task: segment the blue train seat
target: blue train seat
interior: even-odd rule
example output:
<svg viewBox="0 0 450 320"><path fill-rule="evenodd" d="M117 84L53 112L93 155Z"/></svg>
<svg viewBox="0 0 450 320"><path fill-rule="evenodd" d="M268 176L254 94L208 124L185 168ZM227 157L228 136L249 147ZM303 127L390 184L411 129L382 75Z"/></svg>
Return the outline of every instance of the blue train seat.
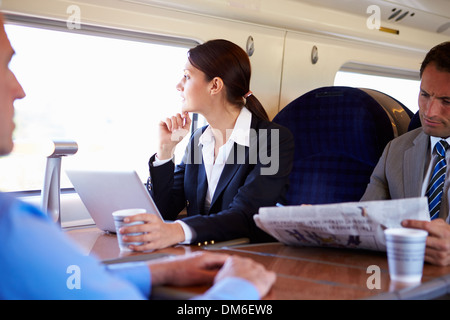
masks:
<svg viewBox="0 0 450 320"><path fill-rule="evenodd" d="M375 90L346 87L324 87L310 91L291 102L276 115L273 121L289 128L295 137L295 156L294 165L290 178L290 186L287 196L288 205L309 204L321 204L354 201L359 201L365 190L372 172L379 159L386 144L395 137L407 132L412 112L396 100L389 96Z"/></svg>

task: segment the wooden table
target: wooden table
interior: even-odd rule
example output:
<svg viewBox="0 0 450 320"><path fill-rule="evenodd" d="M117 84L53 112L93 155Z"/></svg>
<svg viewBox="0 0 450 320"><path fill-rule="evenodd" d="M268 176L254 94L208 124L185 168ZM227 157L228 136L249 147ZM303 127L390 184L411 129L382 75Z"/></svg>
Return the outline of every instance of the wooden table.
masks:
<svg viewBox="0 0 450 320"><path fill-rule="evenodd" d="M195 246L177 246L148 253L120 252L117 242L116 235L105 233L94 227L89 227L67 231L68 235L78 243L86 254L94 255L106 263L114 263L122 261L155 259L164 256L185 254L199 250L211 250L249 257L261 263L267 268L277 273L277 281L266 299L289 300L321 299L425 299L446 298L450 297L450 267L439 267L425 263L424 268L422 283L412 286L408 286L390 281L386 253L359 250L310 247L294 247L286 246L280 243L248 244L232 246L223 246L219 244L201 247ZM180 288L164 287L153 289L154 297L168 299L172 298L183 299L205 291L207 287L198 287Z"/></svg>

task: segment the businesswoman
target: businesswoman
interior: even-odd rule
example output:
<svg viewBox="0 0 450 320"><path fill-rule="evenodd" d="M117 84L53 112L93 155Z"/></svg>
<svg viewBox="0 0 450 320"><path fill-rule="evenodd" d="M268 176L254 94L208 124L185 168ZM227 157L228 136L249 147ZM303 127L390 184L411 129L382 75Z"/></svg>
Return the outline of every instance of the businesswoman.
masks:
<svg viewBox="0 0 450 320"><path fill-rule="evenodd" d="M274 240L256 226L253 217L260 207L273 206L278 202L283 203L293 160L294 144L292 135L288 129L271 122L261 104L249 89L251 72L250 60L244 50L235 44L226 40L212 40L189 50L183 77L176 87L182 98L181 113L160 122L159 150L149 160L150 175L148 188L166 222L161 221L154 215L143 214L132 217L130 221L145 220L143 225L124 228L121 233L146 232L140 236L125 236L127 241L143 241L143 245L130 247L135 250L140 251L165 247L180 243L216 242L245 237L254 242ZM188 112L201 114L206 118L208 125L195 131L192 135L181 163L175 166L172 159L176 145L189 131L191 121ZM175 219L185 207L188 216L174 222L167 222Z"/></svg>

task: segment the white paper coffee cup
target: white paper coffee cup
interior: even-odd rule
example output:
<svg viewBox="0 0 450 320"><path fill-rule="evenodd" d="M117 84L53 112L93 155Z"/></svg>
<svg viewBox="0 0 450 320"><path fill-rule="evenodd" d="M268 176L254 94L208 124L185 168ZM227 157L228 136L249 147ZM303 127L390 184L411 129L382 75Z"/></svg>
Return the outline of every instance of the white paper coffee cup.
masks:
<svg viewBox="0 0 450 320"><path fill-rule="evenodd" d="M390 278L394 281L411 283L412 282L420 282L422 277L426 240L428 233L426 231L422 230L406 228L393 228L385 230L386 245Z"/></svg>
<svg viewBox="0 0 450 320"><path fill-rule="evenodd" d="M136 225L145 223L142 221L138 221L131 223L124 223L124 219L127 217L132 216L137 214L146 213L146 209L138 208L129 208L131 209L126 209L115 211L112 214L114 220L115 226L118 242L119 247L121 251L133 251L127 246L132 245L142 245L144 242L123 242L123 234L120 234L119 230L123 227ZM130 233L126 236L136 236L144 233Z"/></svg>

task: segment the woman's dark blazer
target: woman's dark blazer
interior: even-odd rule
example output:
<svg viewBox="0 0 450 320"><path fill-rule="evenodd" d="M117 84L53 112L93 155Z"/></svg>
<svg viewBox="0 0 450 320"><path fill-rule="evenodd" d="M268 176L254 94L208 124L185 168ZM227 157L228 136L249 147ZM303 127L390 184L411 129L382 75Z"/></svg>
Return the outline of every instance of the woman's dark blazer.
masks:
<svg viewBox="0 0 450 320"><path fill-rule="evenodd" d="M226 163L211 202L209 211L205 212L205 199L207 188L207 178L202 159L202 146L197 143L206 126L195 131L192 135L181 163L175 167L173 161L157 167L153 166L154 154L149 161L150 175L147 187L165 220L175 220L180 212L186 207L188 215L182 220L193 229L193 243L208 241L224 241L243 237L249 238L251 242L274 241L271 237L256 226L253 219L253 215L258 213L259 207L273 206L279 203L285 203L285 195L289 182L289 175L292 168L294 151L294 141L291 132L286 128L272 122L261 120L253 115L251 123L250 148L234 143L234 147Z"/></svg>

